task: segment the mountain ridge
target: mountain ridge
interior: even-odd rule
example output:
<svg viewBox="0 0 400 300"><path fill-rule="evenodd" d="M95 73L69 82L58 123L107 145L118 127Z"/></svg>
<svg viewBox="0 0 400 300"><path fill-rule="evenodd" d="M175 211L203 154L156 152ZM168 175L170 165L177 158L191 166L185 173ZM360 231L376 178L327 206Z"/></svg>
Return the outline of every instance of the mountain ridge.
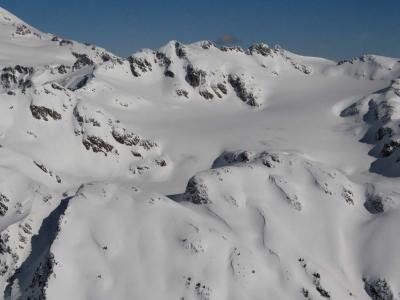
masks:
<svg viewBox="0 0 400 300"><path fill-rule="evenodd" d="M0 285L4 299L178 299L182 300L305 299L400 299L397 230L399 224L398 151L399 93L400 59L369 55L342 62L302 56L262 43L254 44L246 50L239 47L216 47L212 42L203 41L186 45L173 40L157 50L145 49L123 59L95 45L86 45L39 31L0 8L0 87Z"/></svg>

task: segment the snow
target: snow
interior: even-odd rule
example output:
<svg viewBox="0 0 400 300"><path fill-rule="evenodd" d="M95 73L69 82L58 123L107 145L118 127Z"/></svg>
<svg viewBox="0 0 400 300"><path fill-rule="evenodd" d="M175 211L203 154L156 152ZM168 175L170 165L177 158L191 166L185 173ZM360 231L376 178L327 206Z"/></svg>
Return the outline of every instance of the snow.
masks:
<svg viewBox="0 0 400 300"><path fill-rule="evenodd" d="M399 59L370 55L338 63L321 58L300 56L278 47L256 44L246 50L237 47L219 48L207 41L186 45L173 40L158 50L144 49L125 59L96 46L83 44L40 32L1 8L0 13L0 98L0 284L5 299L176 299L184 300L303 299L400 299L400 262L397 258L400 190L398 182L399 120Z"/></svg>

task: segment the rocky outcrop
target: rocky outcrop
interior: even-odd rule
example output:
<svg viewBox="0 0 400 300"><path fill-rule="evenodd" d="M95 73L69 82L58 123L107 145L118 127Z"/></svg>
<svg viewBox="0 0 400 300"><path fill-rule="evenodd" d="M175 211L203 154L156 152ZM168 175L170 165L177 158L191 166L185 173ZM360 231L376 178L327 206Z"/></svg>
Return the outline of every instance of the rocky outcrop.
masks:
<svg viewBox="0 0 400 300"><path fill-rule="evenodd" d="M248 50L248 54L253 55L260 55L264 57L277 57L282 59L287 62L295 69L307 75L312 74L312 67L305 65L300 62L290 53L281 48L279 45L276 45L272 48L267 45L268 44L262 43L257 43L250 46Z"/></svg>
<svg viewBox="0 0 400 300"><path fill-rule="evenodd" d="M182 89L178 89L177 88L176 93L178 96L188 98L189 94L186 90Z"/></svg>
<svg viewBox="0 0 400 300"><path fill-rule="evenodd" d="M170 71L171 70L166 70L164 73L165 76L167 77L174 78L175 76L174 72Z"/></svg>
<svg viewBox="0 0 400 300"><path fill-rule="evenodd" d="M204 71L200 69L196 69L193 65L189 64L186 68L186 73L185 80L194 88L198 87L206 82L205 76L206 78L207 74L205 71Z"/></svg>
<svg viewBox="0 0 400 300"><path fill-rule="evenodd" d="M140 138L139 136L132 133L128 132L124 129L120 130L113 129L112 134L115 140L121 144L123 144L129 146L136 145L140 142Z"/></svg>
<svg viewBox="0 0 400 300"><path fill-rule="evenodd" d="M87 150L91 150L96 153L99 152L103 153L106 157L108 153L113 152L114 146L106 142L102 139L100 137L94 136L90 136L90 135L83 138L82 141L83 144Z"/></svg>
<svg viewBox="0 0 400 300"><path fill-rule="evenodd" d="M390 140L389 143L384 144L383 149L382 147L381 153L383 157L387 157L391 155L391 154L395 152L395 150L399 148L400 146L400 141L398 140Z"/></svg>
<svg viewBox="0 0 400 300"><path fill-rule="evenodd" d="M128 132L125 128L115 127L114 127L112 131L112 135L117 142L124 145L129 146L139 146L145 149L145 150L149 150L154 147L158 147L156 143L148 139L143 139L139 136L131 132Z"/></svg>
<svg viewBox="0 0 400 300"><path fill-rule="evenodd" d="M257 101L257 99L255 95L247 89L245 82L239 76L234 74L230 74L228 78L228 81L234 90L236 94L242 101L251 106L256 107L260 105Z"/></svg>
<svg viewBox="0 0 400 300"><path fill-rule="evenodd" d="M175 43L175 53L177 57L182 59L186 57L186 53L184 45L180 44L182 43L176 42Z"/></svg>
<svg viewBox="0 0 400 300"><path fill-rule="evenodd" d="M0 216L4 216L7 213L8 209L8 204L10 201L10 199L5 195L1 193L0 194Z"/></svg>
<svg viewBox="0 0 400 300"><path fill-rule="evenodd" d="M256 43L258 44L254 44L249 47L249 52L251 55L258 54L264 56L269 56L276 51L273 50L275 49L270 48L267 44L263 43Z"/></svg>
<svg viewBox="0 0 400 300"><path fill-rule="evenodd" d="M165 53L158 51L155 54L156 57L160 66L165 68L168 69L172 62L171 61L166 55Z"/></svg>
<svg viewBox="0 0 400 300"><path fill-rule="evenodd" d="M31 67L26 67L19 65L14 66L16 67L6 67L1 70L0 79L1 87L6 90L15 89L20 89L24 91L32 86L31 78L35 70Z"/></svg>
<svg viewBox="0 0 400 300"><path fill-rule="evenodd" d="M209 197L207 191L207 186L202 182L201 178L199 178L195 176L190 179L187 185L185 194L189 197L190 201L195 204L206 204L210 203Z"/></svg>
<svg viewBox="0 0 400 300"><path fill-rule="evenodd" d="M77 60L75 62L72 67L73 70L77 70L87 66L93 66L94 64L93 60L90 59L87 54L82 54L74 52L72 52L73 56L75 56Z"/></svg>
<svg viewBox="0 0 400 300"><path fill-rule="evenodd" d="M60 177L61 176L55 175L53 171L49 169L42 163L35 161L32 162L42 171L47 174L51 177L55 178L57 183L59 183L59 185L62 181Z"/></svg>
<svg viewBox="0 0 400 300"><path fill-rule="evenodd" d="M35 119L47 121L51 118L54 120L61 120L62 117L61 114L56 111L52 109L50 109L44 106L39 106L31 104L30 107L30 108L32 115Z"/></svg>
<svg viewBox="0 0 400 300"><path fill-rule="evenodd" d="M35 36L35 37L40 39L41 37L41 35L28 27L27 25L23 24L16 24L16 28L15 33L17 35L23 36L30 35Z"/></svg>
<svg viewBox="0 0 400 300"><path fill-rule="evenodd" d="M205 41L201 42L201 47L205 50L207 50L213 47L215 47L215 44L213 42L209 41Z"/></svg>
<svg viewBox="0 0 400 300"><path fill-rule="evenodd" d="M313 284L314 284L316 289L320 295L324 298L330 299L331 298L330 294L327 290L323 288L320 281L321 281L321 275L318 273L313 273Z"/></svg>
<svg viewBox="0 0 400 300"><path fill-rule="evenodd" d="M370 279L365 279L364 277L364 286L365 290L372 300L390 300L394 299L393 293L391 290L389 285L385 279L376 278Z"/></svg>
<svg viewBox="0 0 400 300"><path fill-rule="evenodd" d="M230 52L245 53L244 49L242 47L238 46L230 46L232 47L225 46L221 46L219 49L224 52Z"/></svg>
<svg viewBox="0 0 400 300"><path fill-rule="evenodd" d="M94 113L92 111L88 111L86 106L76 105L73 110L73 114L75 121L75 136L82 136L82 143L87 150L91 150L95 153L102 153L106 156L110 153L117 155L119 155L118 146L122 145L128 147L133 147L132 149L133 153L138 153L137 157L141 157L141 154L137 152L137 146L147 151L152 149L158 147L157 143L139 136L123 127L119 120L115 120L111 115L105 115L104 111L98 110Z"/></svg>
<svg viewBox="0 0 400 300"><path fill-rule="evenodd" d="M202 97L208 100L213 99L214 97L214 95L210 92L208 90L204 89L205 90L200 90L199 93Z"/></svg>
<svg viewBox="0 0 400 300"><path fill-rule="evenodd" d="M134 77L140 77L141 75L141 73L145 73L151 71L152 71L152 65L147 59L138 57L130 56L128 59L130 66L131 71Z"/></svg>

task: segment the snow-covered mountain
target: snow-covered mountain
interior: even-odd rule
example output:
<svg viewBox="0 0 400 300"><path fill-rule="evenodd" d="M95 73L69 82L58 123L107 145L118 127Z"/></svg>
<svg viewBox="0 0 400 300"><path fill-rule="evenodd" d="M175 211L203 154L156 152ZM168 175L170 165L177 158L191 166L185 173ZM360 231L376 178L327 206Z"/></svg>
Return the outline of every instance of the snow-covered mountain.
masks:
<svg viewBox="0 0 400 300"><path fill-rule="evenodd" d="M208 40L188 45L173 41L157 50L145 49L126 58L119 57L99 47L40 32L5 10L0 9L0 284L3 299L149 299L210 300L305 299L400 299L400 263L397 252L400 246L397 236L400 220L399 154L400 148L400 59L370 55L339 62L297 55L279 47L258 43L247 49L236 47L218 47Z"/></svg>

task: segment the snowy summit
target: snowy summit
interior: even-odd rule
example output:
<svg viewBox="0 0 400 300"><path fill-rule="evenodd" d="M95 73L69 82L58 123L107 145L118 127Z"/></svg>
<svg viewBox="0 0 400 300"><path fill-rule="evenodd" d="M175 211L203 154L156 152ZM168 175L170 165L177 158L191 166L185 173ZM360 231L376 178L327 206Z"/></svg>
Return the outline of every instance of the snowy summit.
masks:
<svg viewBox="0 0 400 300"><path fill-rule="evenodd" d="M370 55L338 62L321 58L301 56L276 46L258 43L245 50L238 46L221 47L207 40L187 45L174 40L157 50L144 49L124 59L98 46L85 44L38 31L4 9L0 9L0 280L2 299L107 300L111 299L184 300L345 299L364 299L383 300L400 299L400 268L398 231L400 222L400 59Z"/></svg>

